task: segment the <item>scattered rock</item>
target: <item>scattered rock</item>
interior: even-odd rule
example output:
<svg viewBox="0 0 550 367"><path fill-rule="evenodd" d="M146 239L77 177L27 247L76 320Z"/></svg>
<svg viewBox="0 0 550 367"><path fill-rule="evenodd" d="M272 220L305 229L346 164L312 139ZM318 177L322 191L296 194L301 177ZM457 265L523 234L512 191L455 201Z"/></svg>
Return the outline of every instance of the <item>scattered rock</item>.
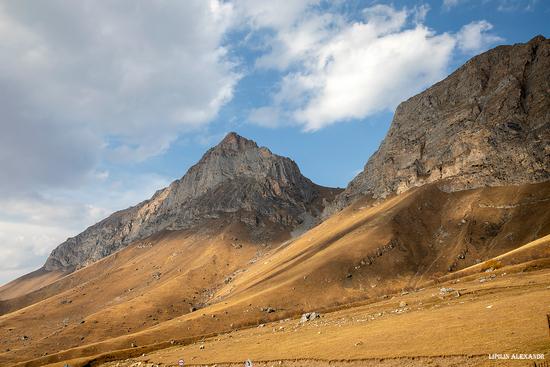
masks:
<svg viewBox="0 0 550 367"><path fill-rule="evenodd" d="M302 323L308 322L318 318L320 318L320 314L315 312L308 312L310 313L306 313L302 314L301 318L299 322Z"/></svg>
<svg viewBox="0 0 550 367"><path fill-rule="evenodd" d="M136 348L137 346L137 344L133 342L132 341L131 346L132 348Z"/></svg>
<svg viewBox="0 0 550 367"><path fill-rule="evenodd" d="M399 304L399 307L402 308L406 307L407 306L407 302L403 301L402 300Z"/></svg>
<svg viewBox="0 0 550 367"><path fill-rule="evenodd" d="M496 276L495 274L491 274L491 275L487 277L483 277L479 279L479 282L482 283L489 281L497 277Z"/></svg>
<svg viewBox="0 0 550 367"><path fill-rule="evenodd" d="M24 341L29 340L29 337L25 335L24 335L20 337L20 340Z"/></svg>
<svg viewBox="0 0 550 367"><path fill-rule="evenodd" d="M199 347L200 350L204 350L205 349L205 345L203 344L202 343Z"/></svg>

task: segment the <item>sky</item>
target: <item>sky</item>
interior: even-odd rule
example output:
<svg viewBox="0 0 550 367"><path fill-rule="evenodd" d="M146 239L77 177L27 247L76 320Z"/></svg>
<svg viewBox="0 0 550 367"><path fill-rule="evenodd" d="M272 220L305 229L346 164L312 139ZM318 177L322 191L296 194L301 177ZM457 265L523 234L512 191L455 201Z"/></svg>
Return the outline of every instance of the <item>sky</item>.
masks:
<svg viewBox="0 0 550 367"><path fill-rule="evenodd" d="M542 0L325 1L317 0L270 1L256 0L232 0L140 1L0 0L0 263L0 285L40 267L53 248L113 212L138 203L179 177L230 130L295 160L305 175L320 185L344 187L358 173L383 139L397 104L442 79L473 56L497 45L525 42L538 34L550 37L550 2Z"/></svg>

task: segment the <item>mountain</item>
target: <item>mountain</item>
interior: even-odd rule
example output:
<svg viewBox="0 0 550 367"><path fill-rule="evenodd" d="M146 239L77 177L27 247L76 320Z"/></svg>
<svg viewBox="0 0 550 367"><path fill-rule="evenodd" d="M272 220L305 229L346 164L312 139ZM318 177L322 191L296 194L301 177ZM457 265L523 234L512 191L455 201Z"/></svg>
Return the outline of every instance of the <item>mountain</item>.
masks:
<svg viewBox="0 0 550 367"><path fill-rule="evenodd" d="M378 149L367 162L363 171L356 176L328 209L326 215L344 207L362 195L379 198L395 193L399 194L411 188L436 181L441 181L440 187L449 192L480 187L514 185L547 181L550 177L550 40L538 35L527 43L498 47L474 57L444 80L402 103L397 108L388 133Z"/></svg>
<svg viewBox="0 0 550 367"><path fill-rule="evenodd" d="M115 213L76 236L69 239L54 249L44 265L44 269L50 271L60 270L69 271L88 265L125 247L133 241L141 239L164 230L179 230L203 225L210 220L219 219L226 222L239 221L247 225L257 241L263 241L298 228L303 230L312 225L323 208L324 200L332 198L337 190L320 187L303 176L294 161L274 154L264 147L260 147L254 142L231 132L218 145L208 150L196 165L192 166L182 178L171 183L168 187L156 192L152 198L133 207Z"/></svg>

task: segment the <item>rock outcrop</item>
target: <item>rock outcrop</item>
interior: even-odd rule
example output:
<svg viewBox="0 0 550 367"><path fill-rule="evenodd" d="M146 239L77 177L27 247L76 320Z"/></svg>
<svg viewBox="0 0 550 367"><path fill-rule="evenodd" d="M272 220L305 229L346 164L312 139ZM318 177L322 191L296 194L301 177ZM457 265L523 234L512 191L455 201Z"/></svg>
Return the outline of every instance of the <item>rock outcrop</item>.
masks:
<svg viewBox="0 0 550 367"><path fill-rule="evenodd" d="M258 147L256 143L230 132L217 146L208 150L198 163L190 168L182 178L173 182L166 188L155 193L152 198L128 209L117 212L60 245L51 254L43 267L47 270L58 270L71 271L102 258L126 246L133 241L144 238L160 231L186 229L199 225L210 219L238 220L265 236L270 234L267 227L275 225L290 231L320 214L326 198L333 197L336 191L318 186L303 176L295 162L287 158L272 154L266 147Z"/></svg>
<svg viewBox="0 0 550 367"><path fill-rule="evenodd" d="M550 40L538 35L528 43L497 47L473 58L445 79L419 94L400 104L396 110L390 129L378 150L368 161L362 172L351 181L347 187L327 209L325 216L344 207L362 195L378 198L436 181L441 181L440 187L448 192L486 186L498 186L542 182L550 179Z"/></svg>

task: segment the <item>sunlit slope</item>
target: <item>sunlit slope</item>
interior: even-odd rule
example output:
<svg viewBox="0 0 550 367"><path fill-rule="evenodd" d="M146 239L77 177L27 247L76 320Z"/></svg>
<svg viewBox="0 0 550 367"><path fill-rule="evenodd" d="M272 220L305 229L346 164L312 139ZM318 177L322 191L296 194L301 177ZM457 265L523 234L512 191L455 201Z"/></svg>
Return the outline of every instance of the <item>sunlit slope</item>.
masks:
<svg viewBox="0 0 550 367"><path fill-rule="evenodd" d="M0 287L0 301L20 297L42 288L50 284L63 277L65 275L62 271L54 272L46 271L42 269L39 269L14 280Z"/></svg>
<svg viewBox="0 0 550 367"><path fill-rule="evenodd" d="M184 342L209 335L296 316L305 311L315 310L325 312L335 308L347 308L352 301L379 301L380 296L424 286L433 280L508 252L550 233L550 183L531 185L479 189L452 193L443 192L435 186L426 186L377 202L359 201L296 239L274 247L248 244L244 233L213 236L209 239L188 234L167 234L154 241L150 249L138 248L137 244L116 254L122 260L98 278L48 299L39 304L0 317L1 339L7 341L0 347L12 349L0 355L0 365L34 359L30 366L129 349L125 354L168 347L171 340ZM60 301L71 298L68 310L76 315L66 327L61 326ZM31 339L24 341L18 340L27 324L39 326L28 332ZM197 295L202 295L197 311L189 313L188 307ZM233 241L237 236L245 245L237 250ZM160 280L151 278L159 265ZM95 264L76 273L91 271ZM170 257L179 251L177 262ZM180 267L188 270L181 274L176 272Z"/></svg>
<svg viewBox="0 0 550 367"><path fill-rule="evenodd" d="M497 273L493 280L482 283L478 281L487 274L479 274L471 280L429 287L417 292L395 295L374 303L358 304L332 313L323 313L321 318L303 324L296 318L267 324L263 327L237 331L182 346L173 346L140 356L135 354L132 360L113 363L106 366L132 366L136 362L173 365L182 357L190 364L215 364L219 367L229 367L228 362L237 362L230 367L241 365L248 357L258 366L267 367L280 365L290 367L334 367L403 366L413 367L438 366L444 367L459 366L527 366L527 361L490 361L487 356L497 350L501 353L550 353L546 316L550 299L550 268L538 271L513 273ZM440 287L453 288L461 293L458 298L455 291L441 294Z"/></svg>
<svg viewBox="0 0 550 367"><path fill-rule="evenodd" d="M265 261L253 267L234 282L220 291L219 296L234 294L241 296L265 293L273 294L277 289L286 287L297 295L305 293L312 306L336 301L342 302L355 297L366 297L384 294L388 288L400 289L414 286L425 280L464 268L507 252L550 232L550 184L480 189L446 194L434 186L426 187L376 203L357 203L331 218L280 250ZM338 293L338 299L331 298L331 289ZM274 297L273 303L285 302Z"/></svg>
<svg viewBox="0 0 550 367"><path fill-rule="evenodd" d="M550 235L547 235L510 251L478 264L473 265L469 267L453 273L448 274L440 279L445 280L454 279L482 272L494 270L507 266L513 266L519 264L524 264L532 262L535 269L541 266L537 260L542 259L550 259Z"/></svg>
<svg viewBox="0 0 550 367"><path fill-rule="evenodd" d="M148 240L138 242L86 268L80 270L44 288L39 302L0 317L0 347L3 353L9 348L8 356L27 359L39 356L138 331L190 312L192 308L204 307L212 292L231 274L247 265L249 261L263 251L265 247L251 244L240 226L231 226L214 235L211 230L192 233L184 232L164 233ZM9 301L27 302L22 298Z"/></svg>

